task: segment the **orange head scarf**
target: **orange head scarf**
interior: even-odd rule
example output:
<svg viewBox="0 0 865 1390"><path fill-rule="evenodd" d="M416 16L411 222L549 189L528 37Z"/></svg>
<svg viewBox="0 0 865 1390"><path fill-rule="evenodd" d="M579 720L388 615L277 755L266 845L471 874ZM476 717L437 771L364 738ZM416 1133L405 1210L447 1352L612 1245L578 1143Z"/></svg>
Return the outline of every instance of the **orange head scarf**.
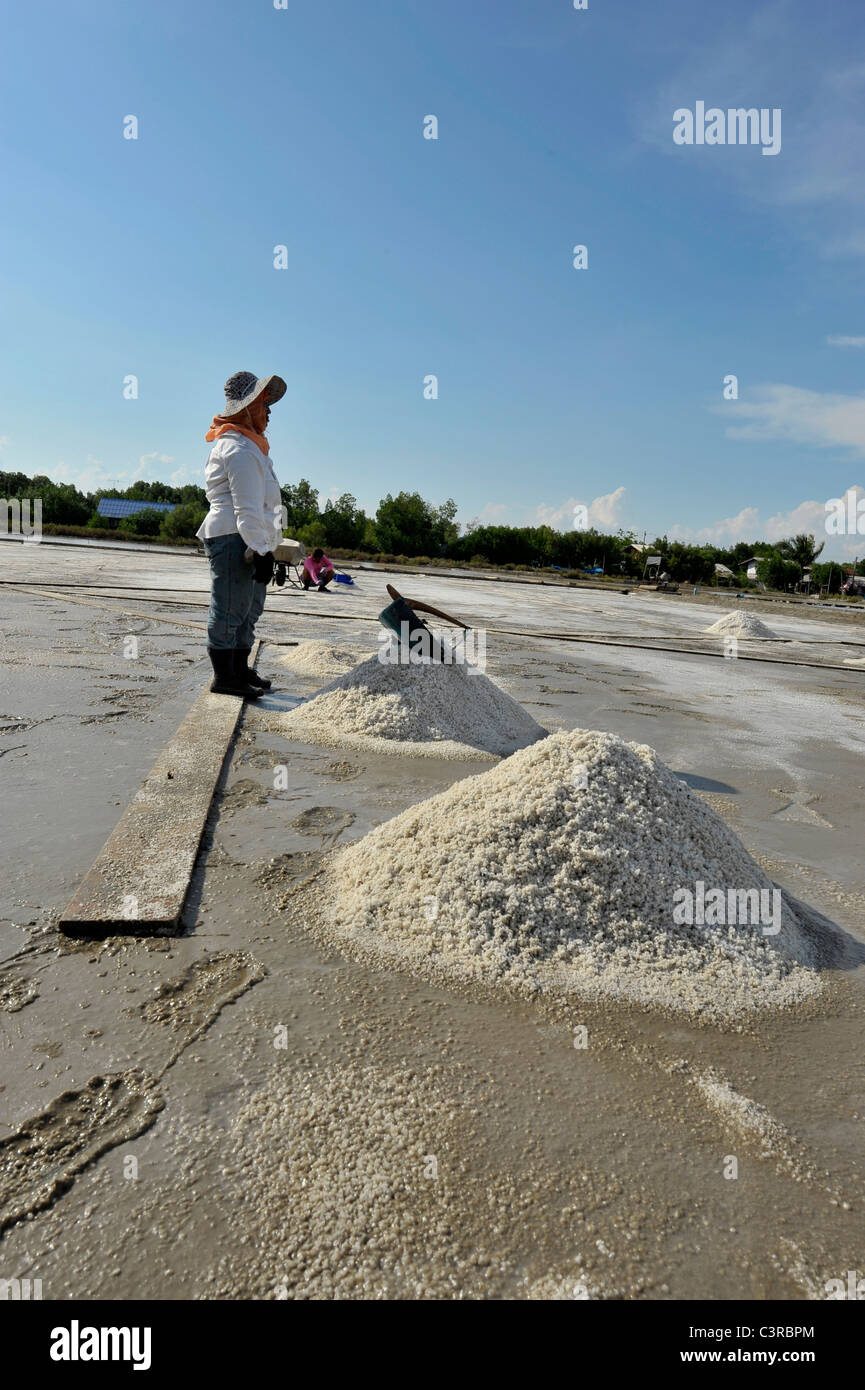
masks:
<svg viewBox="0 0 865 1390"><path fill-rule="evenodd" d="M264 455L269 455L269 443L265 435L257 432L249 426L239 424L235 417L215 415L205 437L206 441L211 442L220 436L229 432L239 432L253 441Z"/></svg>

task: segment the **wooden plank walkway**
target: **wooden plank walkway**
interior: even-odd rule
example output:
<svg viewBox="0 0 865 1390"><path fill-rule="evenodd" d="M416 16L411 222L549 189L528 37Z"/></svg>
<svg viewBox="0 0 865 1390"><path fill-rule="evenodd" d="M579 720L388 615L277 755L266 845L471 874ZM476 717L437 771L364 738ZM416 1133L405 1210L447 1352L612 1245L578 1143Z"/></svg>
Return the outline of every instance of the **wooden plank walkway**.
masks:
<svg viewBox="0 0 865 1390"><path fill-rule="evenodd" d="M179 929L180 919L214 793L245 702L230 695L214 695L206 688L197 698L111 834L59 920L60 931L72 936L143 935L171 935ZM260 645L256 644L250 659L254 663Z"/></svg>

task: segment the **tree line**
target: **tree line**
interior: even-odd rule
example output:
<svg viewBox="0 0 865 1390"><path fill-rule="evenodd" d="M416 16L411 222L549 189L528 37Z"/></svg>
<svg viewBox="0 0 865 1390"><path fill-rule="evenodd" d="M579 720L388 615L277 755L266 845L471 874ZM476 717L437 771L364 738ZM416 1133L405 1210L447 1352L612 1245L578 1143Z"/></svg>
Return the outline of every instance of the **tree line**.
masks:
<svg viewBox="0 0 865 1390"><path fill-rule="evenodd" d="M463 528L456 521L457 504L451 498L437 506L413 492L387 493L370 517L348 493L320 504L319 493L306 478L280 488L289 533L310 548L321 546L356 556L501 566L509 569L552 568L577 575L599 567L606 574L631 579L642 578L647 553L659 554L671 579L680 583L713 584L716 564L727 566L740 586L747 586L746 562L756 558L758 579L769 588L784 590L795 587L809 567L813 585L827 585L832 593L839 589L844 576L838 564L816 563L824 547L807 533L772 543L756 540L727 547L691 544L658 536L642 551L637 549L634 534L623 530L610 534L593 529L559 531L551 527L485 526L473 521ZM176 541L193 538L209 508L204 489L194 484L179 486L140 480L125 489L82 494L73 484L58 484L43 476L0 471L0 497L42 499L42 524L104 532L115 529L129 536ZM122 519L112 528L96 513L100 496L175 504L173 512L146 510Z"/></svg>

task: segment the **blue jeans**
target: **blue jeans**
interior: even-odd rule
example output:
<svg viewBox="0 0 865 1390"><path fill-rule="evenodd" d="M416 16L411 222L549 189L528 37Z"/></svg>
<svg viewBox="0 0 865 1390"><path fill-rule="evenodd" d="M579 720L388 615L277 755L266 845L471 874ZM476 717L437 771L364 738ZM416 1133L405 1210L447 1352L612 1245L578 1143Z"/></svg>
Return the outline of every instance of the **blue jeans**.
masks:
<svg viewBox="0 0 865 1390"><path fill-rule="evenodd" d="M263 609L267 591L267 585L254 581L253 566L244 561L246 543L237 532L226 535L204 539L203 544L210 564L212 583L207 632L208 647L216 649L250 649L253 643L255 625Z"/></svg>

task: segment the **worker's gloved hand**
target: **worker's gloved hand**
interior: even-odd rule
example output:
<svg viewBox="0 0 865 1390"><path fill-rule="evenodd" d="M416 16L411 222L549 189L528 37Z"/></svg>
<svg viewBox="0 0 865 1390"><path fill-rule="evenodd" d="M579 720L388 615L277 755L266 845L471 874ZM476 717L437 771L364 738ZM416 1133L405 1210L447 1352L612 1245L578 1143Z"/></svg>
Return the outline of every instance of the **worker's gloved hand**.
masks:
<svg viewBox="0 0 865 1390"><path fill-rule="evenodd" d="M254 571L254 575L256 582L265 584L269 583L274 573L275 561L273 552L268 552L263 555L256 552L253 559Z"/></svg>

